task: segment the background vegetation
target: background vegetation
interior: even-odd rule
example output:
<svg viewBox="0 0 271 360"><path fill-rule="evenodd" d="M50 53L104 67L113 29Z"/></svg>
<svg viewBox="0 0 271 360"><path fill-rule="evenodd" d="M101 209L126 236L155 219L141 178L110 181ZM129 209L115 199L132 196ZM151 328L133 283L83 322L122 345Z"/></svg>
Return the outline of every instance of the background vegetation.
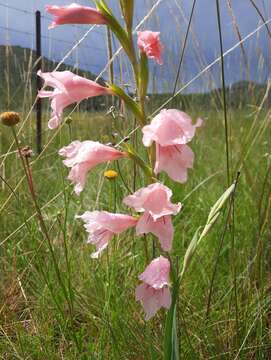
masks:
<svg viewBox="0 0 271 360"><path fill-rule="evenodd" d="M2 125L0 129L0 252L1 256L0 311L0 355L3 360L24 359L124 359L162 359L163 311L151 321L146 324L141 306L135 302L134 293L138 275L145 267L143 244L144 238L135 237L133 231L114 238L107 252L98 260L90 259L92 248L86 244L86 234L80 221L75 220L75 215L88 210L128 211L124 206L119 205L128 188L137 189L144 184L139 171L127 160L110 164L119 174L116 181L108 181L102 175L107 167L100 166L90 173L85 192L78 198L66 179L67 171L57 153L58 149L75 139L91 139L114 144L126 137L141 151L141 131L134 131L134 123L128 113L108 112L111 102L103 98L79 106L66 114L72 119L54 132L46 129L49 112L45 107L43 122L43 150L41 154L35 154L35 111L29 112L35 99L33 54L24 49L0 47L0 86L1 110L13 109L21 112L22 121L17 128L21 146L29 145L34 151L30 161L35 188L52 242L51 251L40 230L11 132ZM228 107L230 176L232 181L240 171L233 211L229 222L227 207L213 230L201 245L182 284L178 306L178 326L182 359L271 359L271 245L270 210L271 206L270 97L270 83L261 85L246 81L227 88L215 90L208 93L181 95L174 98L167 106L183 109L195 118L199 116L204 119L204 125L198 132L192 144L196 157L194 168L189 174L189 181L184 185L176 185L163 175L160 179L174 189L174 200L183 202L183 210L175 218L174 260L180 263L197 228L205 224L210 208L227 187L223 98L225 93ZM151 114L173 94L163 93L149 95L149 110ZM51 70L55 65L44 58L45 69ZM148 240L150 253L152 246L151 236ZM86 77L93 78L93 74L85 73Z"/></svg>

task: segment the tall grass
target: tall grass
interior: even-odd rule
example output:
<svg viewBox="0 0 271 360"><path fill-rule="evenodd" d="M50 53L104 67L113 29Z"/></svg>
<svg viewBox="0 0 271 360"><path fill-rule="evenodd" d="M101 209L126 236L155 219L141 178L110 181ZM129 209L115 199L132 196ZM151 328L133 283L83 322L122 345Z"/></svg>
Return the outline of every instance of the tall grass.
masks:
<svg viewBox="0 0 271 360"><path fill-rule="evenodd" d="M117 112L114 118L105 111L95 112L79 111L80 107L72 110L70 126L66 122L55 132L44 130L43 137L44 145L42 153L31 158L31 169L39 206L52 243L49 247L36 220L37 209L33 206L18 155L9 131L1 127L0 173L1 177L0 208L1 283L0 288L0 355L4 359L162 359L163 320L166 315L162 312L149 323L144 322L141 309L133 298L138 275L144 267L143 239L134 236L133 231L116 237L103 257L95 261L90 258L91 249L86 244L86 235L81 224L73 218L86 210L124 211L120 202L128 190L141 187L144 183L138 172L126 161L113 165L120 175L114 184L103 177L105 168L101 165L89 175L85 193L78 198L66 180L67 173L57 155L58 149L76 138L83 140L91 139L114 143L121 142L129 133L140 152L140 131L135 131L132 119ZM271 87L267 85L265 94L240 100L240 106L231 107L228 100L233 95L223 84L222 91L213 92L207 99L213 106L207 109L200 95L189 96L187 111L206 120L192 146L196 156L194 170L190 172L189 181L183 186L175 184L162 175L161 180L174 188L174 200L183 202L184 208L174 219L175 237L173 257L181 261L197 229L205 224L210 208L225 189L227 176L225 156L230 157L228 168L232 177L241 171L234 203L228 208L199 248L192 263L182 282L178 307L178 324L180 343L180 355L182 359L270 359L271 352L270 310L271 306L270 279L271 262L270 223L271 194L270 111L266 105ZM26 95L21 110L24 121L18 133L21 144L35 147L34 113ZM149 105L153 113L165 103L165 99L157 96ZM176 87L167 101L175 106L178 101ZM29 78L29 68L23 71L23 79ZM229 132L225 135L224 123L230 123ZM49 115L46 110L43 120L46 124ZM184 50L184 45L179 64L181 69ZM187 34L193 30L188 26ZM152 251L151 241L148 250ZM221 45L221 54L225 51Z"/></svg>

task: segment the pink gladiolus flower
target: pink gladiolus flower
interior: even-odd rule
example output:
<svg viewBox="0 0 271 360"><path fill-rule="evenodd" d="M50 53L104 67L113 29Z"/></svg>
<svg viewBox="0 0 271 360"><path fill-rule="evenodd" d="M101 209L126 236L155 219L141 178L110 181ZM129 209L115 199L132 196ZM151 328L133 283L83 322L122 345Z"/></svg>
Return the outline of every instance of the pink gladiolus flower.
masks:
<svg viewBox="0 0 271 360"><path fill-rule="evenodd" d="M137 44L141 52L145 53L148 58L156 60L158 64L162 65L163 63L161 55L162 55L163 47L160 41L160 32L145 31L141 32L137 32L138 38Z"/></svg>
<svg viewBox="0 0 271 360"><path fill-rule="evenodd" d="M84 99L101 95L111 94L110 89L102 86L93 81L86 79L75 74L69 71L64 71L60 72L56 71L48 73L42 73L39 69L38 74L45 82L45 86L49 86L55 89L51 91L40 90L38 94L39 98L45 98L47 97L51 99L52 117L49 121L48 126L51 129L56 128L60 124L62 115L64 108L74 103L82 101Z"/></svg>
<svg viewBox="0 0 271 360"><path fill-rule="evenodd" d="M45 6L46 11L53 15L54 17L52 24L49 27L49 29L53 28L59 25L68 24L106 24L107 22L105 18L99 10L89 7L83 6L73 3L67 6L60 6L52 5L54 6L49 5Z"/></svg>
<svg viewBox="0 0 271 360"><path fill-rule="evenodd" d="M137 191L132 195L127 196L123 201L126 205L135 209L136 211L145 213L139 219L136 227L136 231L138 235L146 233L152 233L159 238L163 251L170 251L172 246L173 232L173 228L170 215L174 214L175 215L181 210L181 203L175 204L171 203L172 190L159 183L155 183Z"/></svg>
<svg viewBox="0 0 271 360"><path fill-rule="evenodd" d="M112 147L104 145L98 142L90 141L73 141L71 144L59 150L59 155L67 158L63 162L66 166L71 168L68 178L71 182L75 184L75 192L78 196L83 189L86 181L87 174L92 168L101 163L125 157L127 154L117 150Z"/></svg>
<svg viewBox="0 0 271 360"><path fill-rule="evenodd" d="M107 247L109 242L115 234L119 234L136 225L137 219L131 216L122 214L117 214L111 213L104 211L95 211L91 212L87 211L82 215L76 217L82 219L85 223L84 227L89 234L88 242L96 246L96 251L90 256L93 258L97 258L103 250Z"/></svg>
<svg viewBox="0 0 271 360"><path fill-rule="evenodd" d="M183 183L187 180L187 169L192 168L193 167L194 155L192 150L186 144L191 141L195 134L196 128L202 125L202 120L198 119L195 125L192 124L192 120L186 113L173 109L166 110L164 109L156 116L155 116L150 125L143 127L143 144L148 147L151 146L154 140L156 147L156 162L154 171L156 175L162 171L167 173L169 177L176 181Z"/></svg>
<svg viewBox="0 0 271 360"><path fill-rule="evenodd" d="M171 294L169 288L169 282L170 262L165 257L161 256L155 259L149 264L145 270L138 278L144 283L139 285L136 289L136 301L141 301L144 308L146 314L145 319L148 320L155 315L158 310L162 307L169 309L171 305Z"/></svg>

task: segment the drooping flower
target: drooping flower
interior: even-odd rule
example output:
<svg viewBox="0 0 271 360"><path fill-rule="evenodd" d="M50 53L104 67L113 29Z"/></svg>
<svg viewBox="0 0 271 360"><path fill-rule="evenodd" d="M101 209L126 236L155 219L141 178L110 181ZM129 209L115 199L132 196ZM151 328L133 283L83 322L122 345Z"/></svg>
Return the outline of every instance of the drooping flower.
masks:
<svg viewBox="0 0 271 360"><path fill-rule="evenodd" d="M137 32L138 38L137 44L141 52L145 53L148 58L156 60L158 64L163 65L162 56L163 47L160 41L160 32L145 31L141 32Z"/></svg>
<svg viewBox="0 0 271 360"><path fill-rule="evenodd" d="M159 238L163 251L170 251L172 246L173 234L174 233L170 215L175 215L181 210L181 203L175 204L171 203L172 192L169 188L159 183L155 183L140 189L133 194L126 197L123 201L126 205L135 209L136 212L145 212L139 219L136 228L136 232L138 235L143 234L152 233Z"/></svg>
<svg viewBox="0 0 271 360"><path fill-rule="evenodd" d="M56 71L44 73L39 70L38 75L45 81L44 86L49 86L55 89L52 91L40 90L38 94L39 98L50 98L51 100L52 117L49 121L48 126L51 129L56 128L60 123L64 108L74 103L80 102L84 99L101 95L112 94L109 88L102 86L95 82L79 76L69 71Z"/></svg>
<svg viewBox="0 0 271 360"><path fill-rule="evenodd" d="M63 162L66 166L71 168L68 178L71 182L75 184L75 192L78 196L83 189L86 181L87 174L92 168L101 163L114 160L125 157L126 153L119 151L112 147L93 141L73 141L71 144L59 150L59 155L67 158Z"/></svg>
<svg viewBox="0 0 271 360"><path fill-rule="evenodd" d="M97 258L103 250L107 247L109 242L115 234L119 234L136 225L137 219L131 216L123 214L119 214L111 213L104 211L96 211L90 212L88 211L81 215L76 218L81 218L85 223L84 227L89 234L88 242L96 246L96 251L90 256L93 258Z"/></svg>
<svg viewBox="0 0 271 360"><path fill-rule="evenodd" d="M139 278L143 283L139 285L136 289L136 301L141 301L144 308L146 314L145 319L148 320L155 315L158 310L162 307L169 309L171 305L171 294L169 288L169 283L170 263L168 259L162 256L155 259L149 264L145 270L139 277Z"/></svg>
<svg viewBox="0 0 271 360"><path fill-rule="evenodd" d="M183 183L187 180L187 170L193 167L194 155L190 147L186 145L194 136L197 127L201 126L202 120L199 118L194 126L192 120L186 113L175 109L164 110L154 117L150 124L142 128L143 134L143 144L148 147L150 147L154 141L156 146L156 162L154 171L156 175L162 171L167 173L169 177L176 181Z"/></svg>
<svg viewBox="0 0 271 360"><path fill-rule="evenodd" d="M105 18L99 10L90 7L82 6L76 3L71 4L66 6L49 5L45 6L46 11L53 15L54 17L53 21L49 27L49 29L53 28L59 25L70 24L106 24L107 22Z"/></svg>

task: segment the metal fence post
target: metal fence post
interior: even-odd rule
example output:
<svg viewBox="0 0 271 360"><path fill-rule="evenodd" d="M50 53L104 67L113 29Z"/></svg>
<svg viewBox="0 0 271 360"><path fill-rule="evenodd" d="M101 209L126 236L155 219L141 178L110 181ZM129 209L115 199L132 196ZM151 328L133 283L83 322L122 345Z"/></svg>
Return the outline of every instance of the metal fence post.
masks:
<svg viewBox="0 0 271 360"><path fill-rule="evenodd" d="M38 155L42 150L42 105L41 100L42 99L38 98L36 104L36 148ZM36 11L35 13L36 23L36 70L37 70L41 69L42 65L41 43L41 15L40 11ZM42 83L41 79L37 74L36 76L36 88L38 92L42 88Z"/></svg>

